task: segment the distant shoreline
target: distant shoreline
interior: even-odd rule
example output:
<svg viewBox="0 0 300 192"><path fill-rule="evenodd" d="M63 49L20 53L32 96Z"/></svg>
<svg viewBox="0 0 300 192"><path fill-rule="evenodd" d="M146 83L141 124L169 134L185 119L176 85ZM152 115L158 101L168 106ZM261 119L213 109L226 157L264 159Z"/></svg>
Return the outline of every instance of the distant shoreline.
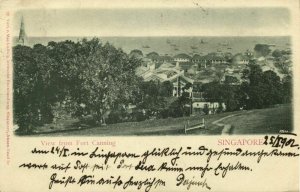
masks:
<svg viewBox="0 0 300 192"><path fill-rule="evenodd" d="M117 36L86 36L76 37L72 36L68 37L64 36L46 37L31 36L26 38L29 40L27 46L31 47L36 44L47 45L51 41L59 42L61 41L70 40L76 42L84 38L90 39L95 37L98 38L104 42L108 42L119 48L121 48L128 53L134 49L138 49L146 54L154 51L160 54L175 55L180 53L193 54L206 54L211 52L215 52L218 50L224 53L229 52L234 54L244 52L248 50L253 50L255 44L272 44L276 45L273 49L284 49L291 48L291 36L149 36ZM17 45L17 41L18 37L13 37L13 45Z"/></svg>

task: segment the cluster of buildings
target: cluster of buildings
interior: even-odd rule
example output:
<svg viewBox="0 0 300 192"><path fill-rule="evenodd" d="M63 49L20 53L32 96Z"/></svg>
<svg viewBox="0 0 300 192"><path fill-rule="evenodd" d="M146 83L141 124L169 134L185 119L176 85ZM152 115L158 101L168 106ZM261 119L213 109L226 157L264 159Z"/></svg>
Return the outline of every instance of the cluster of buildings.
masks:
<svg viewBox="0 0 300 192"><path fill-rule="evenodd" d="M276 72L281 77L282 75L275 66L275 59L271 54L265 57L258 57L254 56L254 52L247 50L246 52L233 55L230 53L220 54L222 53L212 53L202 56L198 54L194 54L193 56L183 53L173 56L167 55L161 56L157 53L153 52L141 57L143 61L143 65L136 69L136 74L144 79L144 81L160 81L158 82L170 81L173 85L173 97L180 97L183 92L187 92L192 101L192 103L187 107L191 107L191 112L200 112L205 108L209 108L210 113L214 113L219 108L226 109L225 103L209 102L204 99L202 92L194 88L200 86L205 83L208 83L214 80L216 76L220 76L219 80L222 84L223 82L239 85L242 81L243 71L247 66L251 60L255 59L262 68L263 71L271 70ZM187 84L192 85L187 89L183 89Z"/></svg>
<svg viewBox="0 0 300 192"><path fill-rule="evenodd" d="M185 75L184 71L180 66L178 61L176 65L170 64L172 63L165 62L162 64L157 68L155 68L156 64L151 61L146 61L146 66L142 66L138 68L137 67L136 74L144 79L144 81L160 81L158 82L170 81L173 85L173 95L174 97L178 97L182 95L183 91L188 92L190 97L192 97L192 90L193 92L192 86L188 89L184 90L183 89L189 82L191 85L194 83L194 80L186 76Z"/></svg>
<svg viewBox="0 0 300 192"><path fill-rule="evenodd" d="M197 90L192 89L196 84L200 84L210 82L205 80L201 81L195 77L200 75L201 71L205 70L214 66L220 65L227 66L231 65L233 62L236 66L240 66L236 69L228 67L224 67L223 73L227 75L234 76L239 79L241 75L241 68L239 71L239 67L248 65L252 55L249 51L244 54L237 54L233 56L225 58L225 56L216 54L210 54L203 56L197 54L190 56L184 53L179 54L173 57L167 55L161 56L154 52L153 52L144 57L141 56L144 64L136 69L136 74L144 79L144 81L160 81L158 82L170 81L173 85L173 97L180 97L183 92L187 92L192 101L191 105L190 105L192 112L201 112L203 108L209 108L210 113L214 113L221 105L224 110L226 106L217 102L209 102L204 100L202 93ZM187 84L191 85L187 90L185 88ZM224 76L222 80L225 80Z"/></svg>

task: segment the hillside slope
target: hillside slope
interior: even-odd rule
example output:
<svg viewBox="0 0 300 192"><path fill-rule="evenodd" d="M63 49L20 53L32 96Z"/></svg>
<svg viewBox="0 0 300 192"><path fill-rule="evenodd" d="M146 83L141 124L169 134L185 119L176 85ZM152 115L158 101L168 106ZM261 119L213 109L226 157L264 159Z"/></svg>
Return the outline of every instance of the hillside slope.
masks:
<svg viewBox="0 0 300 192"><path fill-rule="evenodd" d="M230 124L232 128L229 134L276 134L281 130L292 131L292 111L290 105L282 105L272 108L251 110L247 111L241 111L231 112L213 115L201 116L197 116L151 120L140 122L132 122L113 124L105 126L85 129L53 133L49 133L46 135L65 135L104 136L108 135L111 136L129 136L140 135L144 136L167 135L185 135L184 130L184 126L188 121L190 125L201 123L204 117L206 124L206 129L199 129L188 131L186 135L221 135L223 127L215 124L214 122L220 120L219 122L223 124Z"/></svg>

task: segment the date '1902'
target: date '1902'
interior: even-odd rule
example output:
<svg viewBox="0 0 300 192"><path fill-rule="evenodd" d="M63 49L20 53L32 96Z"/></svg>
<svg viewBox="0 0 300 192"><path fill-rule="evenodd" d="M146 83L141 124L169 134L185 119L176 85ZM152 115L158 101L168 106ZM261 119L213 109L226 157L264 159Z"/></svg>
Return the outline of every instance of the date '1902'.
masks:
<svg viewBox="0 0 300 192"><path fill-rule="evenodd" d="M295 143L295 139L291 138L289 138L283 135L292 136L297 136L296 134L292 133L281 133L281 135L273 136L265 136L264 139L265 139L263 144L266 145L272 145L270 146L278 148L291 147L298 147L299 149L299 144L297 144Z"/></svg>

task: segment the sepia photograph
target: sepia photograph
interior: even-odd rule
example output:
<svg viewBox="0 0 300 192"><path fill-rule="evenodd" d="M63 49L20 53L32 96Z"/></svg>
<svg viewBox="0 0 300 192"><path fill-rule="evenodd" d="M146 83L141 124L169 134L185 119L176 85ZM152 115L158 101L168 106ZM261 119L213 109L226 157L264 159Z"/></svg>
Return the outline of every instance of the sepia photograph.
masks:
<svg viewBox="0 0 300 192"><path fill-rule="evenodd" d="M288 8L281 7L202 7L196 4L191 8L146 8L106 9L100 8L90 9L21 9L13 15L13 46L12 50L13 72L13 121L14 133L19 136L133 136L238 135L277 134L281 132L293 132L293 85L292 40L288 32L291 27L291 16Z"/></svg>

